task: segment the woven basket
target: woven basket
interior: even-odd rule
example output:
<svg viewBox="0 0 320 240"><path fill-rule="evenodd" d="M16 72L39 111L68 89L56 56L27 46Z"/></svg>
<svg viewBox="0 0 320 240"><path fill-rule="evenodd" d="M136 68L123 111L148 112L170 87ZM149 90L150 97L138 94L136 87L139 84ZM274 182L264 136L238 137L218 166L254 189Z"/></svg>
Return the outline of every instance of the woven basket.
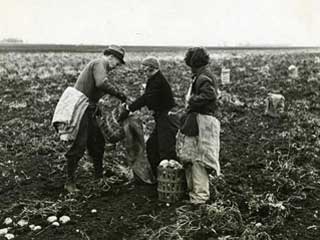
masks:
<svg viewBox="0 0 320 240"><path fill-rule="evenodd" d="M101 115L103 116L97 116L97 121L99 126L106 141L111 143L115 143L120 141L125 137L124 130L122 124L118 123L117 119L123 107L120 104L118 107L114 108L111 112L104 114Z"/></svg>
<svg viewBox="0 0 320 240"><path fill-rule="evenodd" d="M185 197L186 191L186 182L185 173L184 169L164 168L160 166L158 168L158 176L157 178L158 182L158 186L157 190L158 192L158 197L160 201L174 203L172 202L176 202L180 200Z"/></svg>

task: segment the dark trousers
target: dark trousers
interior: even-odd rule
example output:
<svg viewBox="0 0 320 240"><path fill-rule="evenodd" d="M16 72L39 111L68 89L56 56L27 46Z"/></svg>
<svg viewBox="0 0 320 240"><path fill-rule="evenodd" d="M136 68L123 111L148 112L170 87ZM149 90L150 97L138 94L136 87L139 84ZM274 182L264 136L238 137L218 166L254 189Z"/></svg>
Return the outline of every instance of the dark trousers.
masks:
<svg viewBox="0 0 320 240"><path fill-rule="evenodd" d="M168 115L167 111L162 112L155 113L155 127L153 131L148 139L146 143L146 149L148 160L151 166L151 168L155 176L157 175L157 168L160 162L165 159L173 159L177 160L176 147L176 141L177 127L173 124Z"/></svg>
<svg viewBox="0 0 320 240"><path fill-rule="evenodd" d="M76 138L73 144L69 150L65 155L67 159L67 176L69 181L74 181L74 177L79 161L83 156L86 149L93 162L95 173L95 178L101 178L103 174L103 169L102 164L103 156L104 152L105 140L95 118L95 114L96 106L89 106L85 112L81 120L78 133Z"/></svg>

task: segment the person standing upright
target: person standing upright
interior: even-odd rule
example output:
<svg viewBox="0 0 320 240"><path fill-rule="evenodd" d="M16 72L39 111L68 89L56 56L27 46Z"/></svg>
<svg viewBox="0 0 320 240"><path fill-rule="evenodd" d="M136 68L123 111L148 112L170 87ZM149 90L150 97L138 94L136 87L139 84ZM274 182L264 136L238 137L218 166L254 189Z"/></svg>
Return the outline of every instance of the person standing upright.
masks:
<svg viewBox="0 0 320 240"><path fill-rule="evenodd" d="M170 84L168 82L162 73L160 67L160 61L155 57L149 56L142 60L141 68L147 79L146 87L143 95L139 97L129 105L127 106L127 110L120 116L120 120L124 119L128 116L129 112L133 112L140 109L145 106L154 113L155 126L146 143L147 158L151 166L152 171L155 176L157 175L157 168L160 162L165 159L177 159L176 150L176 137L177 129L168 116L168 112L175 106L175 102Z"/></svg>
<svg viewBox="0 0 320 240"><path fill-rule="evenodd" d="M178 155L180 159L184 164L186 169L186 176L189 193L190 202L193 204L201 204L206 203L210 196L209 187L209 173L215 170L216 174L220 176L219 150L220 152L220 122L216 117L216 113L218 108L217 99L217 92L218 88L215 75L210 71L209 64L209 55L206 49L201 47L189 48L185 56L185 62L191 68L192 74L192 82L186 97L186 116L181 128L178 139L179 145Z"/></svg>

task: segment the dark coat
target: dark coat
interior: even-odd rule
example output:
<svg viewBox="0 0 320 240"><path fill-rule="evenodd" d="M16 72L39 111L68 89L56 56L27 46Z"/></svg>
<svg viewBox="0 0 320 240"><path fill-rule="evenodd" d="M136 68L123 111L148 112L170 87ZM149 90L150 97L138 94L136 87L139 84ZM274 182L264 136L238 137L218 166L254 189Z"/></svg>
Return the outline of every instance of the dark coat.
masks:
<svg viewBox="0 0 320 240"><path fill-rule="evenodd" d="M135 100L129 107L130 111L135 111L142 108L142 107L147 106L151 110L158 112L169 110L175 106L175 102L173 96L171 88L168 82L161 72L162 71L158 71L158 72L148 79L145 90L144 94Z"/></svg>
<svg viewBox="0 0 320 240"><path fill-rule="evenodd" d="M204 67L197 69L195 74L191 92L191 97L188 102L187 111L194 112L206 115L210 115L214 116L215 113L218 107L217 100L217 83L215 75L212 74L208 66L204 66Z"/></svg>

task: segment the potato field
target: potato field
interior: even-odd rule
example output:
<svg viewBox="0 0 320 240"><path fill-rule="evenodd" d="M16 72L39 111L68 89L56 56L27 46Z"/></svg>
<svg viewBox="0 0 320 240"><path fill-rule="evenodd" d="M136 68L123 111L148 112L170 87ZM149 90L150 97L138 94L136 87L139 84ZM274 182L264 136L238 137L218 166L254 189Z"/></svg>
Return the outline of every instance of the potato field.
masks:
<svg viewBox="0 0 320 240"><path fill-rule="evenodd" d="M211 198L207 204L197 207L182 202L167 204L158 201L156 186L132 184L132 175L126 161L126 154L122 143L106 144L104 159L104 176L106 184L102 187L94 183L92 163L85 157L80 161L77 176L80 194L67 194L63 188L65 179L65 153L67 146L61 143L51 123L55 107L63 91L74 84L80 72L89 61L100 55L99 53L43 52L24 53L14 52L0 53L0 240L6 239L77 240L181 240L188 239L211 240L315 240L320 239L320 49L288 50L210 50L212 59L210 66L220 81L221 67L230 69L230 84L223 85L219 82L220 93L218 118L221 123L221 142L220 161L223 177L211 176ZM163 71L172 87L179 108L183 108L185 95L191 81L191 73L183 60L184 51L152 52L127 52L127 64L113 71L110 78L132 99L139 96L146 79L140 74L139 68L141 59L150 54L160 57ZM282 94L285 98L284 113L277 117L265 115L265 103L268 93ZM134 114L144 122L146 137L154 125L151 113L145 109ZM101 103L111 108L115 102L114 98L106 96ZM290 76L288 69L292 64L298 68L298 76L294 78Z"/></svg>

